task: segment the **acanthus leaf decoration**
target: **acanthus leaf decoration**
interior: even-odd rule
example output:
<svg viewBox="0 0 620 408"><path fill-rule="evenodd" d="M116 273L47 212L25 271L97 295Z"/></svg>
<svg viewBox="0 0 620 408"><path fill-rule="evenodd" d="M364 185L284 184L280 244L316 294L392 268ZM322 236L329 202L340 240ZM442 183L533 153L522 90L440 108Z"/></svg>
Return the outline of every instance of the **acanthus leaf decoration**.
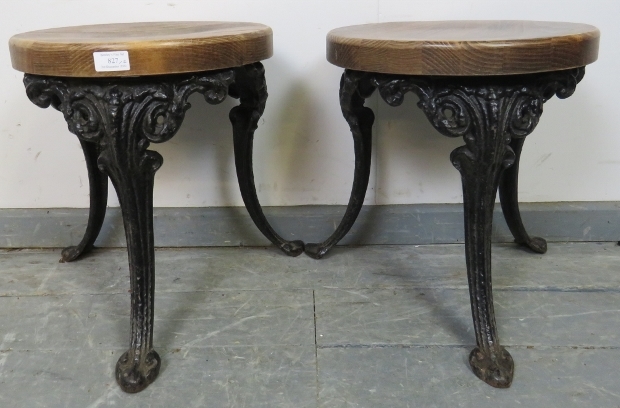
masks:
<svg viewBox="0 0 620 408"><path fill-rule="evenodd" d="M196 92L203 94L209 104L219 104L228 96L228 88L234 81L234 71L229 69L188 75L170 76L154 81L148 77L109 80L101 79L57 78L26 74L24 79L27 95L34 104L42 108L52 106L63 113L70 131L82 139L89 141L98 141L106 134L126 134L135 133L151 142L160 143L168 140L176 134L190 105L187 101L190 95Z"/></svg>
<svg viewBox="0 0 620 408"><path fill-rule="evenodd" d="M159 143L167 141L176 134L184 118L186 111L192 106L188 101L189 96L194 93L201 93L209 104L218 104L224 101L227 97L230 85L234 82L235 77L233 69L196 74L179 81L167 83L157 92L152 95L152 99L145 108L142 125L140 129L146 139L152 142Z"/></svg>
<svg viewBox="0 0 620 408"><path fill-rule="evenodd" d="M492 78L486 77L482 80L477 77L439 77L383 74L373 74L371 81L377 88L382 99L391 106L401 105L407 92L415 93L419 98L418 106L422 109L433 126L444 135L452 137L463 137L465 142L463 149L457 149L452 156L462 156L470 160L475 160L484 142L485 135L504 138L505 152L502 160L503 166L510 166L514 160L514 154L508 145L513 137L525 137L534 130L542 114L544 102L556 95L560 98L569 97L574 91L577 84L584 76L585 68L581 67L567 70L536 74L503 76Z"/></svg>
<svg viewBox="0 0 620 408"><path fill-rule="evenodd" d="M552 72L548 73L541 78L539 84L545 102L554 96L554 95L561 99L569 98L574 92L578 83L582 80L585 74L585 66L572 69L561 71Z"/></svg>

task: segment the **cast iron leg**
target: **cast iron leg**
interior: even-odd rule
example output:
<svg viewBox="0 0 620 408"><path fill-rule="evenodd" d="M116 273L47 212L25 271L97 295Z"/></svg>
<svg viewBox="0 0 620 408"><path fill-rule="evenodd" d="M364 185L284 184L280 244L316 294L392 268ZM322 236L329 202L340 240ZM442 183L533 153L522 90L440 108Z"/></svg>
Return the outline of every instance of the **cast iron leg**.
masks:
<svg viewBox="0 0 620 408"><path fill-rule="evenodd" d="M263 66L259 63L240 67L235 69L235 80L229 89L230 96L240 98L240 104L232 109L229 116L233 127L234 150L236 171L242 197L246 207L253 221L265 237L289 256L297 256L303 252L304 244L301 240L288 241L279 236L270 225L263 212L255 189L252 161L254 132L257 127L258 122L264 110L267 97L266 85Z"/></svg>
<svg viewBox="0 0 620 408"><path fill-rule="evenodd" d="M82 79L47 77L25 74L24 82L29 99L38 106L44 108L51 106L63 113L70 131L79 137L85 151L91 186L91 217L83 246L86 250L95 238L105 211L106 175L110 178L117 192L122 211L128 250L131 292L131 333L129 350L121 356L116 367L116 379L123 390L132 393L141 391L154 381L160 370L160 356L153 350L154 290L153 187L155 173L164 161L158 153L147 150L150 142L159 143L167 141L176 134L190 105L187 101L192 93L199 92L212 104L221 103L227 96L236 76L233 69L225 69L199 73L170 76L102 79ZM231 94L241 95L243 105L232 114L237 139L246 134L251 136L264 105L266 93L256 96L244 86L240 86L240 91L231 90ZM258 78L264 82L262 65L258 63L247 67L260 71Z"/></svg>
<svg viewBox="0 0 620 408"><path fill-rule="evenodd" d="M90 209L87 227L84 235L80 243L76 246L71 246L62 250L60 262L70 262L91 251L94 243L101 229L105 216L107 204L108 186L108 179L106 175L101 172L97 166L97 159L99 155L99 148L98 143L81 140L80 141L84 154L88 172L90 195Z"/></svg>
<svg viewBox="0 0 620 408"><path fill-rule="evenodd" d="M465 226L465 247L470 297L477 347L471 352L469 361L474 373L481 379L490 385L500 388L508 388L513 380L514 364L511 355L500 345L495 319L492 296L491 271L491 239L493 210L496 193L502 169L502 162L506 161L511 151L505 144L502 135L495 135L493 139L481 134L480 139L476 145L480 149L473 159L470 152L466 147L457 148L451 155L451 160L462 176Z"/></svg>
<svg viewBox="0 0 620 408"><path fill-rule="evenodd" d="M306 254L315 259L320 259L347 234L355 221L362 207L369 179L371 164L372 138L372 126L374 122L374 115L371 109L364 106L365 99L371 95L375 88L370 82L368 73L346 70L342 76L340 87L340 103L342 112L350 127L353 136L355 157L355 165L353 185L348 205L342 220L331 236L321 243L308 243L305 247Z"/></svg>
<svg viewBox="0 0 620 408"><path fill-rule="evenodd" d="M50 105L62 112L70 130L83 142L91 182L91 217L83 248L87 248L96 237L105 208L105 175L109 176L119 196L127 241L131 292L131 333L129 350L121 356L116 367L116 379L123 390L132 393L141 391L154 381L160 370L160 358L153 348L154 294L153 186L155 173L164 162L160 154L148 150L150 142L159 143L167 141L176 134L190 105L187 101L191 93L200 92L210 104L221 103L230 93L242 98L242 104L231 113L237 143L245 137L250 139L248 155L251 159L251 137L264 107L266 94L258 84L253 87L244 83L253 78L264 84L262 65L258 63L242 68L259 74L238 75L239 86L231 90L236 79L234 70L228 69L173 76L100 79L81 79L46 77L26 74L23 79L29 99L39 107L46 108ZM97 154L97 169L94 165Z"/></svg>
<svg viewBox="0 0 620 408"><path fill-rule="evenodd" d="M541 111L542 99L539 94L521 86L512 84L513 79L500 81L493 85L487 85L486 79L461 79L378 75L376 81L382 98L392 106L401 104L405 93L409 91L415 92L420 98L418 105L436 129L446 136L463 137L465 145L454 150L451 155L451 161L461 174L463 190L466 261L471 307L477 346L471 353L469 359L473 372L481 379L493 387L504 388L511 386L514 370L514 362L509 353L500 345L493 307L491 275L491 238L494 203L502 171L514 163L515 155L509 145L512 135L517 133L525 137L535 126Z"/></svg>
<svg viewBox="0 0 620 408"><path fill-rule="evenodd" d="M505 170L499 184L499 192L501 205L504 217L510 230L514 237L517 244L524 246L537 253L544 254L547 250L547 243L543 238L537 237L530 237L524 227L520 214L518 200L518 179L519 163L521 152L525 138L512 138L510 145L516 156L514 165Z"/></svg>
<svg viewBox="0 0 620 408"><path fill-rule="evenodd" d="M371 83L377 87L382 98L392 107L402 104L406 92L415 92L419 98L418 106L422 109L433 126L444 135L452 137L463 137L465 145L454 150L451 155L452 164L460 171L463 185L466 257L471 306L477 345L470 355L470 364L474 373L486 383L499 388L510 387L514 372L514 362L509 353L500 345L493 307L491 276L491 240L493 208L502 173L518 160L512 147L520 154L523 139L534 130L542 113L543 103L555 95L561 98L569 97L586 71L582 68L538 74L497 77L432 77L380 74L371 74ZM502 204L514 204L508 209L510 229L519 224L516 189L518 167L504 177L503 184L508 195L502 196Z"/></svg>
<svg viewBox="0 0 620 408"><path fill-rule="evenodd" d="M117 192L122 212L127 242L131 291L131 328L130 349L120 357L116 367L116 380L124 391L134 393L142 390L155 380L160 370L160 357L153 348L154 294L154 280L155 276L154 255L153 221L152 217L153 207L152 197L155 171L161 166L163 159L158 153L146 150L149 143L129 134L116 137L109 137L107 146L102 152L98 161L100 167L110 178Z"/></svg>

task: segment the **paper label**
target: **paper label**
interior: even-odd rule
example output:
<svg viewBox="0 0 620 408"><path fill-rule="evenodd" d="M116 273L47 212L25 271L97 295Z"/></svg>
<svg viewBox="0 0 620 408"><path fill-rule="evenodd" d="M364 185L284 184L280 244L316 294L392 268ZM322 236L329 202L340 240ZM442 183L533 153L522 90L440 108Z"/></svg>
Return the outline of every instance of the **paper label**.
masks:
<svg viewBox="0 0 620 408"><path fill-rule="evenodd" d="M107 51L103 52L93 52L95 70L98 72L123 71L129 71L130 67L128 51Z"/></svg>

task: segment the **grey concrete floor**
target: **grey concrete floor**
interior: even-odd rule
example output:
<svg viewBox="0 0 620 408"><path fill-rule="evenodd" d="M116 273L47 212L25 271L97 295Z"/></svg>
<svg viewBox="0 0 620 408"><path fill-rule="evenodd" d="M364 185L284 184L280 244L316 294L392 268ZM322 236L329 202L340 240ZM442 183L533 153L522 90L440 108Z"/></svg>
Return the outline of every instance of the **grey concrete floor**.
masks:
<svg viewBox="0 0 620 408"><path fill-rule="evenodd" d="M511 389L496 390L476 379L465 361L474 343L462 245L339 247L320 262L306 257L288 258L272 248L217 248L159 249L156 253L155 346L162 358L162 369L158 380L140 394L128 395L119 390L113 377L114 364L127 345L129 334L128 268L124 249L98 250L76 263L58 264L59 250L0 251L0 407L292 407L296 408L393 407L620 407L620 247L612 243L551 243L547 255L531 254L512 245L494 245L493 254L495 308L501 339L515 359L516 373Z"/></svg>

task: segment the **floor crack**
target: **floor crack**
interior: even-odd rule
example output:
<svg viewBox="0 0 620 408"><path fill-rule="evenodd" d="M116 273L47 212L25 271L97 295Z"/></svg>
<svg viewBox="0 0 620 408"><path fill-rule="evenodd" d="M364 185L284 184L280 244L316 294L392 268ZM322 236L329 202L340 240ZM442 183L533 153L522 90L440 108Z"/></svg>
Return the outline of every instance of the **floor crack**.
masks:
<svg viewBox="0 0 620 408"><path fill-rule="evenodd" d="M312 291L313 301L313 307L314 329L315 356L316 381L316 400L317 408L319 407L319 375L318 356L318 352L317 329L317 324L316 305L315 290Z"/></svg>

